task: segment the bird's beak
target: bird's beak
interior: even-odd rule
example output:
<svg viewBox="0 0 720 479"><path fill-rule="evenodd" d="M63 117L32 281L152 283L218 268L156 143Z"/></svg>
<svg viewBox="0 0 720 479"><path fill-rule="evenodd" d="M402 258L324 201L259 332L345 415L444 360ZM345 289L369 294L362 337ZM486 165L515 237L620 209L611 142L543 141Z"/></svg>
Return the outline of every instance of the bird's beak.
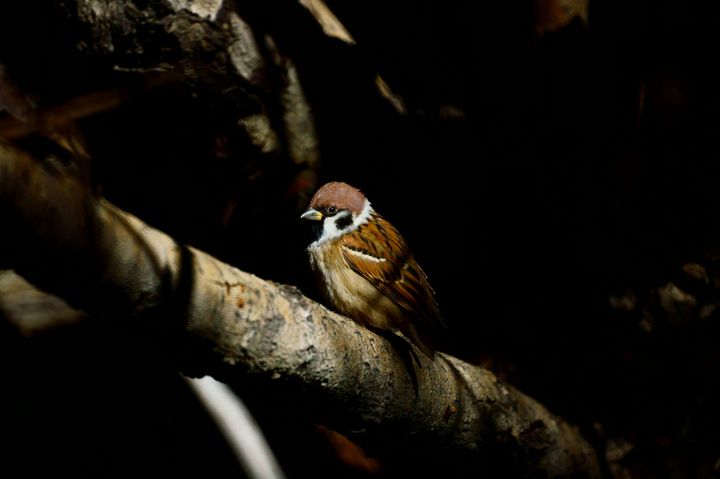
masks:
<svg viewBox="0 0 720 479"><path fill-rule="evenodd" d="M303 213L300 217L302 219L314 221L319 221L323 219L323 214L319 211L316 210L312 208L309 208L308 210Z"/></svg>

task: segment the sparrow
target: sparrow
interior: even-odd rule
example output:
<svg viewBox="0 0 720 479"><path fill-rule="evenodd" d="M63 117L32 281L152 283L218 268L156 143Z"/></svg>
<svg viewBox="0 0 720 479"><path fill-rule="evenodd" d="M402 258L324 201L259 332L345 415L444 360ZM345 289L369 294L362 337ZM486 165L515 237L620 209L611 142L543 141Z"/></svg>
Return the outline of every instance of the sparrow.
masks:
<svg viewBox="0 0 720 479"><path fill-rule="evenodd" d="M415 344L429 358L435 356L431 336L443 323L432 288L425 273L415 260L404 238L395 227L374 210L365 195L357 188L342 182L330 182L319 188L312 198L308 209L301 215L301 219L313 222L315 239L307 248L311 266L319 280L321 292L336 311L371 329L400 333Z"/></svg>

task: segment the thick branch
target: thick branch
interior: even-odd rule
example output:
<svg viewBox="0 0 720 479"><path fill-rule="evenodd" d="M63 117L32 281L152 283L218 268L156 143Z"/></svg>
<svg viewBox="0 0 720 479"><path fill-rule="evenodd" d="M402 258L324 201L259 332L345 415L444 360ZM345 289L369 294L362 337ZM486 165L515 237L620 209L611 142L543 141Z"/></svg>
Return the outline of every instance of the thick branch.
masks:
<svg viewBox="0 0 720 479"><path fill-rule="evenodd" d="M184 334L198 344L195 355L185 359L199 374L209 374L231 381L244 378L281 391L321 415L323 421L342 432L365 430L361 442L385 451L413 449L414 460L446 464L450 471L479 471L490 465L515 473L539 473L553 477L598 476L596 455L575 429L550 414L544 407L496 378L489 372L442 353L432 363L419 354L420 365L403 363L394 347L386 340L304 297L297 289L268 282L223 263L196 249L179 246L169 237L101 199L92 198L74 180L61 173L48 174L35 160L0 144L0 220L6 226L12 219L15 235L4 235L0 263L17 268L22 275L89 311L116 311L144 319L168 316L178 320ZM150 322L136 321L135 327L146 328Z"/></svg>

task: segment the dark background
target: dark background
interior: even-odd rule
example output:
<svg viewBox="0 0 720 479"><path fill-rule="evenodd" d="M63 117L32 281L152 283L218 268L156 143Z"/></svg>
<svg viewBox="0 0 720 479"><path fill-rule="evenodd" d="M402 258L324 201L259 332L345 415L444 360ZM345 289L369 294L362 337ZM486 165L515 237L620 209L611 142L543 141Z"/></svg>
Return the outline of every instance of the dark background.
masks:
<svg viewBox="0 0 720 479"><path fill-rule="evenodd" d="M487 367L579 427L608 461L606 472L617 477L717 477L720 451L711 434L719 425L717 279L718 141L720 130L717 57L720 8L692 1L591 1L588 24L577 18L550 32L541 22L553 2L402 1L327 2L359 43L356 48L324 36L300 6L273 0L267 8L237 7L254 27L275 36L280 49L294 60L316 120L321 149L320 182L339 179L361 187L377 209L403 232L430 278L450 328L447 350ZM261 277L298 286L315 298L304 249L310 236L298 218L302 204L292 193L298 169L288 161L249 160L233 129L237 109L209 88L178 81L146 90L137 74L114 72L108 59L76 51L77 32L40 1L0 7L0 61L43 108L94 90L121 86L133 92L123 105L79 122L92 153L94 182L109 199L153 225ZM150 340L133 336L116 326L95 325L28 341L4 333L1 365L8 391L0 401L12 478L54 472L119 475L133 471L210 471L228 475L233 460L174 371L172 359ZM335 461L325 443L304 418L281 418L256 410L290 477L354 474ZM409 113L400 116L377 92L373 82L377 71L405 101ZM666 298L669 281L696 300L689 307ZM19 142L34 152L49 147L35 136ZM687 263L700 264L705 276L687 274ZM629 306L616 307L620 298L629 298ZM225 155L218 154L218 138L223 140ZM129 361L126 347L137 353Z"/></svg>

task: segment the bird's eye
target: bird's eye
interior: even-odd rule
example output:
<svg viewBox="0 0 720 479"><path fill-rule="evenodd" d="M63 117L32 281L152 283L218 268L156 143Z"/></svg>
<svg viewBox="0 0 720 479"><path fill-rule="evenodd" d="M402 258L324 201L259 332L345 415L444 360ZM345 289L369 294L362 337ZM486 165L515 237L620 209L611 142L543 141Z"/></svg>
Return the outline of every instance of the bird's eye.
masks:
<svg viewBox="0 0 720 479"><path fill-rule="evenodd" d="M337 211L337 210L336 206L332 205L327 208L327 213L331 215L335 214Z"/></svg>

